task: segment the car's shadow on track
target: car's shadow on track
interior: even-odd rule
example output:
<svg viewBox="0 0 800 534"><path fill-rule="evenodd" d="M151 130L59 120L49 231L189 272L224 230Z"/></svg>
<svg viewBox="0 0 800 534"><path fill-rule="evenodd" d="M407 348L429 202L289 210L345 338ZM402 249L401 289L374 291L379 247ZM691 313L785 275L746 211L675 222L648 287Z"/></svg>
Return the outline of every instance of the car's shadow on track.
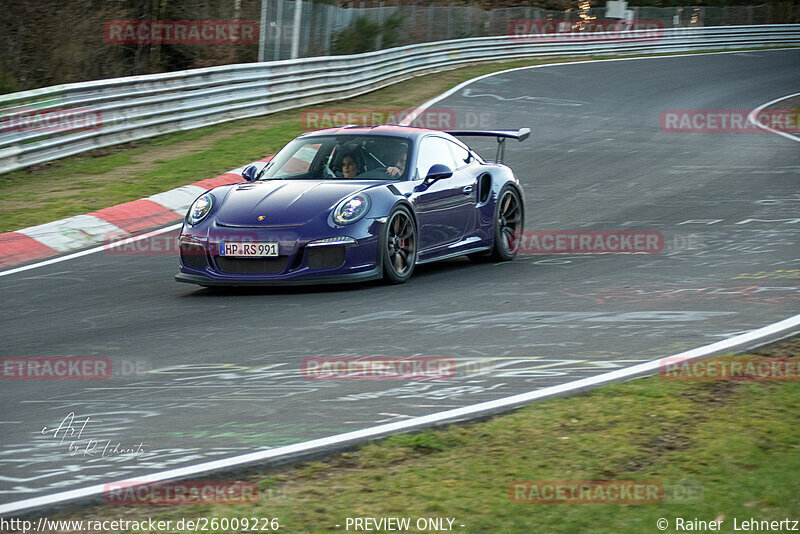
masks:
<svg viewBox="0 0 800 534"><path fill-rule="evenodd" d="M206 298L245 295L251 296L258 295L288 295L321 294L368 291L383 288L392 289L401 287L385 283L382 279L365 282L332 284L240 287L215 287L199 288L181 295L184 298ZM413 287L416 281L441 279L441 283L458 283L452 276L473 271L481 271L492 264L487 262L482 264L473 262L465 258L456 258L429 264L416 266L411 279L401 286L408 287Z"/></svg>

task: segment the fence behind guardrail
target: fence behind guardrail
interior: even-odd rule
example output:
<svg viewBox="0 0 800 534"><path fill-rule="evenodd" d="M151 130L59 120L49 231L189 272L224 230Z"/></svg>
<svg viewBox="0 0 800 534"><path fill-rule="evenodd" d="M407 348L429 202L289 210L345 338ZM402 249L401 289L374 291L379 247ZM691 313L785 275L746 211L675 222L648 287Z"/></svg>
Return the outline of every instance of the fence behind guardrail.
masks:
<svg viewBox="0 0 800 534"><path fill-rule="evenodd" d="M612 32L532 33L443 41L394 48L362 54L231 65L153 75L147 75L62 85L0 96L0 173L83 152L139 139L356 96L428 72L440 71L473 62L543 56L572 56L679 52L767 46L800 46L800 25L763 25L689 28L653 28Z"/></svg>

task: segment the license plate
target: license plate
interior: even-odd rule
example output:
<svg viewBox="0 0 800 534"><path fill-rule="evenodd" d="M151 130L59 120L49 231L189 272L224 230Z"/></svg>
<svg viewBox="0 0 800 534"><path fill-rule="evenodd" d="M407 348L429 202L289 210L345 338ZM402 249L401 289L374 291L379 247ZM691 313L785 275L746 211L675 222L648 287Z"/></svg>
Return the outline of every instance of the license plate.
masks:
<svg viewBox="0 0 800 534"><path fill-rule="evenodd" d="M242 243L220 242L220 256L226 256L249 257L278 257L278 242L258 243Z"/></svg>

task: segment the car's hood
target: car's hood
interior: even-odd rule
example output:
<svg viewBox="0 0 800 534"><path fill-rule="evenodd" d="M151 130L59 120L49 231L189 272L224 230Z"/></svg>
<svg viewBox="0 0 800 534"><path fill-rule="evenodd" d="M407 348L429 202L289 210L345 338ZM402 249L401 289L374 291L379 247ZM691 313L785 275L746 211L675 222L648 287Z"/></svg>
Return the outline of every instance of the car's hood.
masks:
<svg viewBox="0 0 800 534"><path fill-rule="evenodd" d="M216 215L216 220L223 225L254 227L267 227L297 225L303 224L330 211L343 199L357 192L371 187L382 182L371 181L317 180L270 180L262 182L245 183L232 188L225 197Z"/></svg>

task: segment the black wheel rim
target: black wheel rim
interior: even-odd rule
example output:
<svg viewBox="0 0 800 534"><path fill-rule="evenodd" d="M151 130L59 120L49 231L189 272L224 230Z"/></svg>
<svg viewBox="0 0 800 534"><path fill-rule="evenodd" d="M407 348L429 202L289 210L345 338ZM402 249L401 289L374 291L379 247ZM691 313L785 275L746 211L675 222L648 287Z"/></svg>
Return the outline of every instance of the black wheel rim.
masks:
<svg viewBox="0 0 800 534"><path fill-rule="evenodd" d="M388 260L392 269L398 276L403 277L409 274L414 265L416 246L416 237L413 222L408 215L401 211L394 214L389 223L387 240L388 256Z"/></svg>
<svg viewBox="0 0 800 534"><path fill-rule="evenodd" d="M498 211L498 226L503 245L506 251L510 253L516 252L518 245L518 239L522 226L522 214L521 205L518 196L512 191L506 191L500 201L500 207Z"/></svg>

